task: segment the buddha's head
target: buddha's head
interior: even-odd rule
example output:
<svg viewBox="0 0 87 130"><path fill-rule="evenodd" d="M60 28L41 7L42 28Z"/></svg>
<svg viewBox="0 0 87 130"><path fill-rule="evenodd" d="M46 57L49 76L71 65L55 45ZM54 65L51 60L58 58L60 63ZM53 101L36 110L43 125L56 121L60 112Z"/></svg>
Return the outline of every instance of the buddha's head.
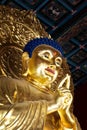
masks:
<svg viewBox="0 0 87 130"><path fill-rule="evenodd" d="M38 83L43 86L47 86L51 87L51 84L57 80L58 76L59 75L61 70L62 70L62 61L63 63L62 58L63 58L62 54L62 50L58 43L57 43L50 39L45 38L41 38L39 39L35 39L27 44L24 49L24 52L22 58L23 56L23 63L24 69L25 71L24 76L27 77L28 80L32 79L32 81L36 82L38 85ZM34 47L32 47L33 45L34 43Z"/></svg>

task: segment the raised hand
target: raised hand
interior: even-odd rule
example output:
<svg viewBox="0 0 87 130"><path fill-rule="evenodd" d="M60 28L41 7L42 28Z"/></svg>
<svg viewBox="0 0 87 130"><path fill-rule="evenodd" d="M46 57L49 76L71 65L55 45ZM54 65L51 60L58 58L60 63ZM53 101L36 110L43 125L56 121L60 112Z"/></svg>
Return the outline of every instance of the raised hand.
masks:
<svg viewBox="0 0 87 130"><path fill-rule="evenodd" d="M59 98L57 100L58 106L60 104L59 110L60 109L69 109L73 99L73 97L71 93L69 87L70 89L70 75L66 74L66 76L60 83L57 90L58 90L59 96Z"/></svg>
<svg viewBox="0 0 87 130"><path fill-rule="evenodd" d="M57 105L59 106L58 109L58 115L59 113L61 123L64 127L65 128L73 128L75 122L73 116L73 114L71 114L70 109L72 103L73 97L69 88L70 88L70 77L67 73L66 76L60 83L58 87L58 92L60 96L59 97L57 100Z"/></svg>

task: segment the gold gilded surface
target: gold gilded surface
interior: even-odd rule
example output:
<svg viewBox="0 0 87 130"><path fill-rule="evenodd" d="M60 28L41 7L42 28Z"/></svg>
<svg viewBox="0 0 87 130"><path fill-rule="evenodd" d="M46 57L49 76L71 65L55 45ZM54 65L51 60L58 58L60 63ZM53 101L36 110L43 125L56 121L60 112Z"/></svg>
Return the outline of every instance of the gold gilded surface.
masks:
<svg viewBox="0 0 87 130"><path fill-rule="evenodd" d="M41 25L39 21L36 17L34 13L35 12L29 11L23 11L16 9L11 8L3 6L0 6L0 60L1 75L3 74L5 75L9 75L13 77L19 77L20 74L21 76L21 58L20 57L22 53L24 45L29 41L37 37L50 37L44 30ZM16 66L14 68L10 67L12 66ZM17 70L18 72L18 73L16 72ZM20 68L20 69L16 69L19 68ZM8 51L9 49L9 53ZM2 58L3 57L5 58Z"/></svg>
<svg viewBox="0 0 87 130"><path fill-rule="evenodd" d="M0 53L0 65L1 69L0 67L2 75L14 77L18 78L16 77L21 77L22 71L22 67L21 60L22 50L20 48L13 46L5 46L1 48Z"/></svg>
<svg viewBox="0 0 87 130"><path fill-rule="evenodd" d="M65 58L62 57L60 53L51 46L43 45L37 47L33 52L31 59L25 51L23 54L23 48L26 43L31 40L37 37L50 37L44 30L35 16L31 10L31 12L25 11L20 11L16 9L11 9L7 7L2 6L0 9L0 67L1 71L0 84L0 130L81 130L80 126L76 118L73 113L72 105L73 97L73 86L71 78L69 69ZM23 71L23 76L22 74Z"/></svg>

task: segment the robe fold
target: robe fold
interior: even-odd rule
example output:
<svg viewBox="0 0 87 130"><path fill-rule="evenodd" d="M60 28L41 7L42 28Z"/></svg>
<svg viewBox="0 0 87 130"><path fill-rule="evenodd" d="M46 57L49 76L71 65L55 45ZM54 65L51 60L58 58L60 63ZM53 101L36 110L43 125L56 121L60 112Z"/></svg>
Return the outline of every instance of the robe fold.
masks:
<svg viewBox="0 0 87 130"><path fill-rule="evenodd" d="M31 94L31 89L27 81L21 80L20 81L15 79L8 78L2 77L4 78L0 78L0 130L43 130L45 119L47 112L47 102L44 100L36 100L33 98L36 96ZM35 91L37 91L32 88L33 94L35 94ZM38 90L36 93L37 94L41 95L41 94Z"/></svg>

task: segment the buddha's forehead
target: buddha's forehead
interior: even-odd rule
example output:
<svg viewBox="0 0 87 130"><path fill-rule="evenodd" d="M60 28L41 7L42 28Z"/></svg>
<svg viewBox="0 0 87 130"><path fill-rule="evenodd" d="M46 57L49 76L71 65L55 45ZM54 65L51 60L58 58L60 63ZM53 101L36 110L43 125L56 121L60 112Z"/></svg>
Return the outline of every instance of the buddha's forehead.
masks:
<svg viewBox="0 0 87 130"><path fill-rule="evenodd" d="M59 51L53 47L49 45L43 44L38 46L33 50L33 54L34 52L37 53L41 51L45 51L49 52L49 51L54 54L59 55L61 55Z"/></svg>

